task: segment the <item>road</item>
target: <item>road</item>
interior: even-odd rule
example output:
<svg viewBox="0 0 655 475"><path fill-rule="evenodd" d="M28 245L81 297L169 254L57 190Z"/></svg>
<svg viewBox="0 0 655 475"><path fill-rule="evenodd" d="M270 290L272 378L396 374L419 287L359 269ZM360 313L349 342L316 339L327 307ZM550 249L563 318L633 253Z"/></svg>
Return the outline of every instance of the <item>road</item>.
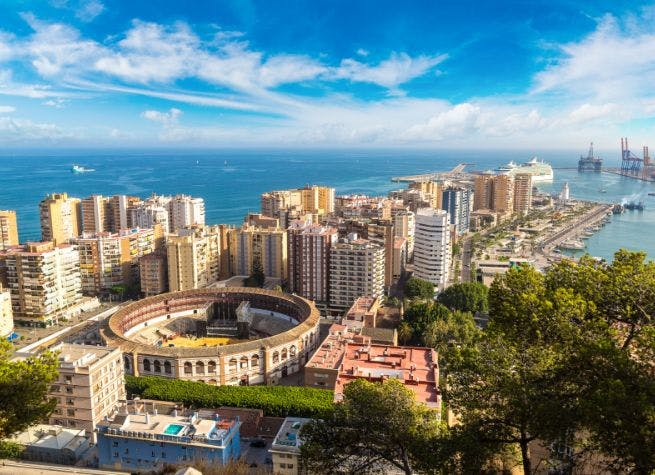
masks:
<svg viewBox="0 0 655 475"><path fill-rule="evenodd" d="M0 467L0 474L5 475L15 475L19 473L22 475L39 475L62 474L104 475L125 475L125 472L112 471L72 466L43 464L31 462L25 462L9 460L2 460Z"/></svg>
<svg viewBox="0 0 655 475"><path fill-rule="evenodd" d="M460 278L462 283L469 282L471 281L471 260L473 251L472 248L472 238L469 236L464 239L462 243L462 258L461 256L462 262L461 273Z"/></svg>

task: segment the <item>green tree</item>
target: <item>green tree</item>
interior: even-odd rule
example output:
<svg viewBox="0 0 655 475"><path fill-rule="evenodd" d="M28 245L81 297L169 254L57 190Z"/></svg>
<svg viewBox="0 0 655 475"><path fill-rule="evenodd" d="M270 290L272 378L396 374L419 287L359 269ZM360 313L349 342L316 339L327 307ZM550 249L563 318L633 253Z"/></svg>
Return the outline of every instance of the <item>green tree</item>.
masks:
<svg viewBox="0 0 655 475"><path fill-rule="evenodd" d="M415 401L413 393L400 382L392 378L380 383L372 383L362 379L355 380L345 387L343 401L336 406L333 418L326 420L315 420L304 426L300 433L304 443L301 449L302 459L306 468L315 473L367 473L384 471L386 466L392 466L406 474L426 472L434 473L445 463L445 458L439 449L444 430L438 419L438 413Z"/></svg>
<svg viewBox="0 0 655 475"><path fill-rule="evenodd" d="M261 262L258 260L254 260L251 275L246 279L245 284L248 287L263 287L266 278L263 269Z"/></svg>
<svg viewBox="0 0 655 475"><path fill-rule="evenodd" d="M27 428L31 425L48 417L56 407L56 400L48 397L50 387L57 377L58 360L55 354L51 352L46 352L39 356L31 357L21 361L10 361L13 349L12 345L5 341L0 341L0 439L6 438Z"/></svg>
<svg viewBox="0 0 655 475"><path fill-rule="evenodd" d="M404 288L404 293L407 298L413 299L434 300L434 285L428 281L412 276L407 281Z"/></svg>
<svg viewBox="0 0 655 475"><path fill-rule="evenodd" d="M476 282L466 282L452 285L440 293L437 300L452 310L457 310L465 312L487 312L489 307L488 300L488 289L484 284Z"/></svg>
<svg viewBox="0 0 655 475"><path fill-rule="evenodd" d="M400 343L404 345L408 343L412 339L413 335L413 330L411 326L406 321L402 321L397 329L398 337Z"/></svg>
<svg viewBox="0 0 655 475"><path fill-rule="evenodd" d="M481 338L481 332L477 327L471 313L467 312L454 311L452 312L441 312L436 315L436 318L428 323L422 337L422 343L426 346L431 347L436 349L442 363L447 363L454 349L459 349L473 345Z"/></svg>

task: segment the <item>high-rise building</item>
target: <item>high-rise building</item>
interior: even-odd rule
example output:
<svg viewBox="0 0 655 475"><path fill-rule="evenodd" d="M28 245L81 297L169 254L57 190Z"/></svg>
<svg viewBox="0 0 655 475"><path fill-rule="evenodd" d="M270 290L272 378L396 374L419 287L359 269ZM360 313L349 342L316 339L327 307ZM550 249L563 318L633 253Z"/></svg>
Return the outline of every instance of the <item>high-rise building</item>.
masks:
<svg viewBox="0 0 655 475"><path fill-rule="evenodd" d="M13 333L14 326L12 306L11 295L9 289L3 289L0 285L0 338L4 339L5 338Z"/></svg>
<svg viewBox="0 0 655 475"><path fill-rule="evenodd" d="M58 379L51 387L50 396L56 399L57 405L48 423L63 426L84 429L93 435L96 425L107 416L113 415L117 410L119 401L126 399L122 353L119 347L112 349L105 347L61 343L51 349L59 353Z"/></svg>
<svg viewBox="0 0 655 475"><path fill-rule="evenodd" d="M59 315L78 302L82 296L79 260L79 253L73 245L65 244L54 246L52 242L41 242L39 243L30 243L3 251L2 258L6 273L6 283L11 292L13 314L15 319L46 324L51 324L57 321Z"/></svg>
<svg viewBox="0 0 655 475"><path fill-rule="evenodd" d="M266 277L283 280L287 279L287 231L277 228L262 229L244 224L242 227L230 231L229 244L231 263L231 271L233 275L252 275L253 267L257 262L261 267Z"/></svg>
<svg viewBox="0 0 655 475"><path fill-rule="evenodd" d="M409 184L408 189L419 191L423 195L424 199L428 201L431 207L437 209L441 209L442 203L442 189L443 187L441 183L436 181L425 181L421 182L414 182Z"/></svg>
<svg viewBox="0 0 655 475"><path fill-rule="evenodd" d="M142 256L139 260L139 271L141 290L145 297L157 295L168 291L168 280L167 257L165 252L155 252Z"/></svg>
<svg viewBox="0 0 655 475"><path fill-rule="evenodd" d="M93 233L106 232L117 233L122 230L134 227L129 214L128 209L140 201L140 198L123 195L117 195L110 197L104 197L101 195L93 195L81 201L83 233Z"/></svg>
<svg viewBox="0 0 655 475"><path fill-rule="evenodd" d="M80 268L83 294L92 295L109 295L115 287L121 286L128 290L139 289L139 258L160 249L163 232L159 224L153 228L149 229L134 228L122 230L118 233L111 233L103 232L92 234L86 234L72 241L78 248L80 256Z"/></svg>
<svg viewBox="0 0 655 475"><path fill-rule="evenodd" d="M289 290L321 304L327 304L329 300L330 249L338 240L338 230L334 228L316 225L306 221L293 221L288 230L288 271L289 275L288 282Z"/></svg>
<svg viewBox="0 0 655 475"><path fill-rule="evenodd" d="M414 247L415 223L415 213L403 208L392 208L392 216L394 227L394 236L404 238L406 241L405 247L406 245L407 258L412 259Z"/></svg>
<svg viewBox="0 0 655 475"><path fill-rule="evenodd" d="M529 213L531 207L532 195L532 175L519 173L514 175L514 196L513 211L521 215L525 215Z"/></svg>
<svg viewBox="0 0 655 475"><path fill-rule="evenodd" d="M170 213L171 232L175 232L179 229L192 226L205 226L205 205L203 199L186 195L175 195L169 203Z"/></svg>
<svg viewBox="0 0 655 475"><path fill-rule="evenodd" d="M443 210L437 210L429 208L422 208L417 211L416 218L416 226L414 250L414 276L430 282L441 290L448 281L451 252L451 248L448 213Z"/></svg>
<svg viewBox="0 0 655 475"><path fill-rule="evenodd" d="M332 188L313 185L314 186L307 185L306 187L298 189L273 191L265 193L261 195L261 213L265 216L279 219L281 227L286 229L292 220L296 219L300 219L308 215L312 215L314 221L321 217L334 212L335 190Z"/></svg>
<svg viewBox="0 0 655 475"><path fill-rule="evenodd" d="M66 193L55 193L48 196L40 202L40 219L43 241L51 241L56 245L65 243L81 234L82 224L81 201L77 198L69 198Z"/></svg>
<svg viewBox="0 0 655 475"><path fill-rule="evenodd" d="M384 294L385 252L384 248L370 241L363 239L358 239L357 235L353 234L347 238L333 245L330 250L330 280L329 297L330 309L341 313L351 307L354 301L362 295L375 297Z"/></svg>
<svg viewBox="0 0 655 475"><path fill-rule="evenodd" d="M145 203L141 202L129 208L129 212L130 220L135 227L144 228L151 228L158 224L160 224L165 233L171 232L170 222L168 209L166 207L153 203Z"/></svg>
<svg viewBox="0 0 655 475"><path fill-rule="evenodd" d="M481 210L491 210L493 206L493 175L489 173L483 174L475 177L475 185L473 211Z"/></svg>
<svg viewBox="0 0 655 475"><path fill-rule="evenodd" d="M469 224L473 198L473 194L472 190L462 187L450 186L443 189L442 208L448 212L450 224L454 225L457 235L465 234L469 229Z"/></svg>
<svg viewBox="0 0 655 475"><path fill-rule="evenodd" d="M220 273L221 228L217 226L205 226L194 228L186 228L179 230L176 235L169 235L167 242L167 251L169 290L174 291L193 289L206 286L218 280Z"/></svg>
<svg viewBox="0 0 655 475"><path fill-rule="evenodd" d="M0 210L0 250L4 249L10 246L18 245L19 243L17 224L16 212L12 210Z"/></svg>
<svg viewBox="0 0 655 475"><path fill-rule="evenodd" d="M514 209L514 178L509 175L496 175L493 179L493 204L492 209L500 214L511 214Z"/></svg>
<svg viewBox="0 0 655 475"><path fill-rule="evenodd" d="M385 288L389 288L393 283L393 251L395 239L395 230L393 221L384 219L373 219L367 226L367 239L376 244L384 248L385 255L384 282Z"/></svg>

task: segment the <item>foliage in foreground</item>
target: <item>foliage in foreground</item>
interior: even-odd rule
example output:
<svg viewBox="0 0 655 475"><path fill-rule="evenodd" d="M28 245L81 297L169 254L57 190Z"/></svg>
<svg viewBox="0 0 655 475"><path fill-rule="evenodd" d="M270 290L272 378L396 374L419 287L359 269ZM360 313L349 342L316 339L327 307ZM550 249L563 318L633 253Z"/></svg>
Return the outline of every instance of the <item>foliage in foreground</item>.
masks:
<svg viewBox="0 0 655 475"><path fill-rule="evenodd" d="M50 387L57 377L58 360L55 354L51 352L47 352L35 357L31 357L21 361L9 361L12 355L13 347L8 341L0 341L0 439L7 438L26 429L35 423L47 418L52 412L56 405L56 400L48 397Z"/></svg>
<svg viewBox="0 0 655 475"><path fill-rule="evenodd" d="M417 403L412 392L399 381L393 378L380 383L372 383L360 378L344 387L344 398L342 403L336 405L333 417L308 423L301 429L301 436L304 441L301 451L304 465L313 473L358 473L385 472L385 468L393 467L407 474L425 471L429 468L443 464L443 455L438 448L444 446L439 440L445 429L439 421L437 412L428 409L425 405Z"/></svg>
<svg viewBox="0 0 655 475"><path fill-rule="evenodd" d="M434 285L428 281L412 276L406 281L404 289L404 297L411 299L434 300Z"/></svg>
<svg viewBox="0 0 655 475"><path fill-rule="evenodd" d="M439 294L438 301L452 310L458 310L464 312L469 312L473 313L478 312L488 313L488 289L484 284L477 282L466 282L452 285Z"/></svg>
<svg viewBox="0 0 655 475"><path fill-rule="evenodd" d="M188 406L195 407L215 408L225 406L262 409L267 416L285 417L290 416L328 418L333 410L333 392L329 390L290 386L213 386L197 382L175 380L151 376L140 377L126 376L126 389L128 394L150 399L180 402Z"/></svg>

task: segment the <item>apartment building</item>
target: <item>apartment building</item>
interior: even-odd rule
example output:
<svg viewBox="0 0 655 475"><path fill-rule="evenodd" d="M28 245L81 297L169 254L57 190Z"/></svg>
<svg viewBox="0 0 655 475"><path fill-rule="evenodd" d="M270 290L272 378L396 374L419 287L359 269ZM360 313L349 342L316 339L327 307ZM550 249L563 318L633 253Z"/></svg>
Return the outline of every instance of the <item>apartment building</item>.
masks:
<svg viewBox="0 0 655 475"><path fill-rule="evenodd" d="M113 415L117 411L119 400L126 400L122 354L119 348L112 349L98 346L61 343L51 349L59 353L58 379L51 385L50 396L57 400L56 408L50 417L49 423L65 427L83 429L93 434L97 424L107 416Z"/></svg>
<svg viewBox="0 0 655 475"><path fill-rule="evenodd" d="M414 248L415 224L415 213L403 207L403 208L395 207L391 209L391 214L394 226L394 236L404 238L406 241L407 258L412 259Z"/></svg>
<svg viewBox="0 0 655 475"><path fill-rule="evenodd" d="M0 250L5 249L10 246L18 245L19 243L17 223L16 212L12 210L0 210Z"/></svg>
<svg viewBox="0 0 655 475"><path fill-rule="evenodd" d="M0 285L0 338L6 338L12 334L14 329L13 312L12 307L11 294L8 289L4 289Z"/></svg>
<svg viewBox="0 0 655 475"><path fill-rule="evenodd" d="M139 272L141 291L145 297L157 295L168 291L168 272L166 251L162 252L154 252L142 256L139 260Z"/></svg>
<svg viewBox="0 0 655 475"><path fill-rule="evenodd" d="M511 214L514 210L514 177L507 175L499 175L483 174L475 178L474 210L492 210L500 216Z"/></svg>
<svg viewBox="0 0 655 475"><path fill-rule="evenodd" d="M175 232L180 229L192 226L205 226L205 206L204 199L187 195L177 195L171 198L169 205L170 209L170 213L171 232Z"/></svg>
<svg viewBox="0 0 655 475"><path fill-rule="evenodd" d="M440 289L443 289L448 280L451 255L451 247L449 223L449 217L447 211L428 208L422 208L417 211L414 253L414 276L430 282Z"/></svg>
<svg viewBox="0 0 655 475"><path fill-rule="evenodd" d="M229 232L229 244L231 263L231 271L233 275L252 275L254 263L259 263L266 277L282 280L286 280L288 272L287 245L287 231L277 228L259 228L244 224L241 228L233 229Z"/></svg>
<svg viewBox="0 0 655 475"><path fill-rule="evenodd" d="M43 241L50 241L57 245L66 243L71 239L79 236L82 231L82 221L81 200L77 198L68 197L67 193L57 193L49 195L39 203L40 215L40 221Z"/></svg>
<svg viewBox="0 0 655 475"><path fill-rule="evenodd" d="M131 228L115 233L102 232L91 234L86 233L81 237L72 241L78 248L80 256L80 269L83 293L87 295L109 295L114 287L121 286L127 289L138 289L140 276L139 271L139 259L143 256L156 251L162 248L163 231L161 225L157 224L150 229Z"/></svg>
<svg viewBox="0 0 655 475"><path fill-rule="evenodd" d="M325 216L334 212L335 193L334 188L307 185L303 188L287 190L280 190L268 192L261 195L261 215L279 219L281 228L286 229L293 220L298 219L304 219L311 216L312 221L316 222L320 217Z"/></svg>
<svg viewBox="0 0 655 475"><path fill-rule="evenodd" d="M454 227L457 235L465 234L469 230L470 222L470 214L472 210L474 198L473 197L473 191L467 188L455 186L448 186L443 190L442 203L442 208L448 212L450 224Z"/></svg>
<svg viewBox="0 0 655 475"><path fill-rule="evenodd" d="M63 244L56 246L51 242L37 242L11 248L1 252L0 259L4 262L5 280L11 295L14 318L21 321L48 325L57 321L58 317L78 303L82 296L78 251L73 245Z"/></svg>
<svg viewBox="0 0 655 475"><path fill-rule="evenodd" d="M514 204L513 208L514 212L524 216L524 215L528 214L531 208L532 196L532 175L528 173L519 173L514 175Z"/></svg>
<svg viewBox="0 0 655 475"><path fill-rule="evenodd" d="M293 221L288 230L288 286L290 291L321 304L328 304L329 298L330 249L338 240L338 230L334 228L316 225L306 221Z"/></svg>
<svg viewBox="0 0 655 475"><path fill-rule="evenodd" d="M280 475L296 475L306 472L302 470L301 463L300 450L303 440L299 437L300 431L304 425L311 421L311 419L295 417L286 417L271 445L269 452L271 454L272 468L273 473Z"/></svg>
<svg viewBox="0 0 655 475"><path fill-rule="evenodd" d="M167 251L169 291L175 291L193 289L206 286L218 280L220 273L221 226L205 226L194 228L186 228L179 230L177 234L169 235L166 246Z"/></svg>
<svg viewBox="0 0 655 475"><path fill-rule="evenodd" d="M375 243L384 248L384 256L385 260L384 273L384 282L385 288L389 288L393 283L393 272L394 264L393 260L394 254L393 252L395 240L395 228L392 219L375 219L367 224L367 239Z"/></svg>
<svg viewBox="0 0 655 475"><path fill-rule="evenodd" d="M384 248L368 240L360 239L353 233L347 238L333 245L330 250L330 273L329 304L330 310L341 314L352 306L356 299L363 295L375 297L384 294L385 260L385 252Z"/></svg>
<svg viewBox="0 0 655 475"><path fill-rule="evenodd" d="M81 200L83 233L97 233L104 232L117 233L122 230L134 227L128 209L141 200L137 197L122 195L117 195L110 197L105 197L101 195L92 195Z"/></svg>

